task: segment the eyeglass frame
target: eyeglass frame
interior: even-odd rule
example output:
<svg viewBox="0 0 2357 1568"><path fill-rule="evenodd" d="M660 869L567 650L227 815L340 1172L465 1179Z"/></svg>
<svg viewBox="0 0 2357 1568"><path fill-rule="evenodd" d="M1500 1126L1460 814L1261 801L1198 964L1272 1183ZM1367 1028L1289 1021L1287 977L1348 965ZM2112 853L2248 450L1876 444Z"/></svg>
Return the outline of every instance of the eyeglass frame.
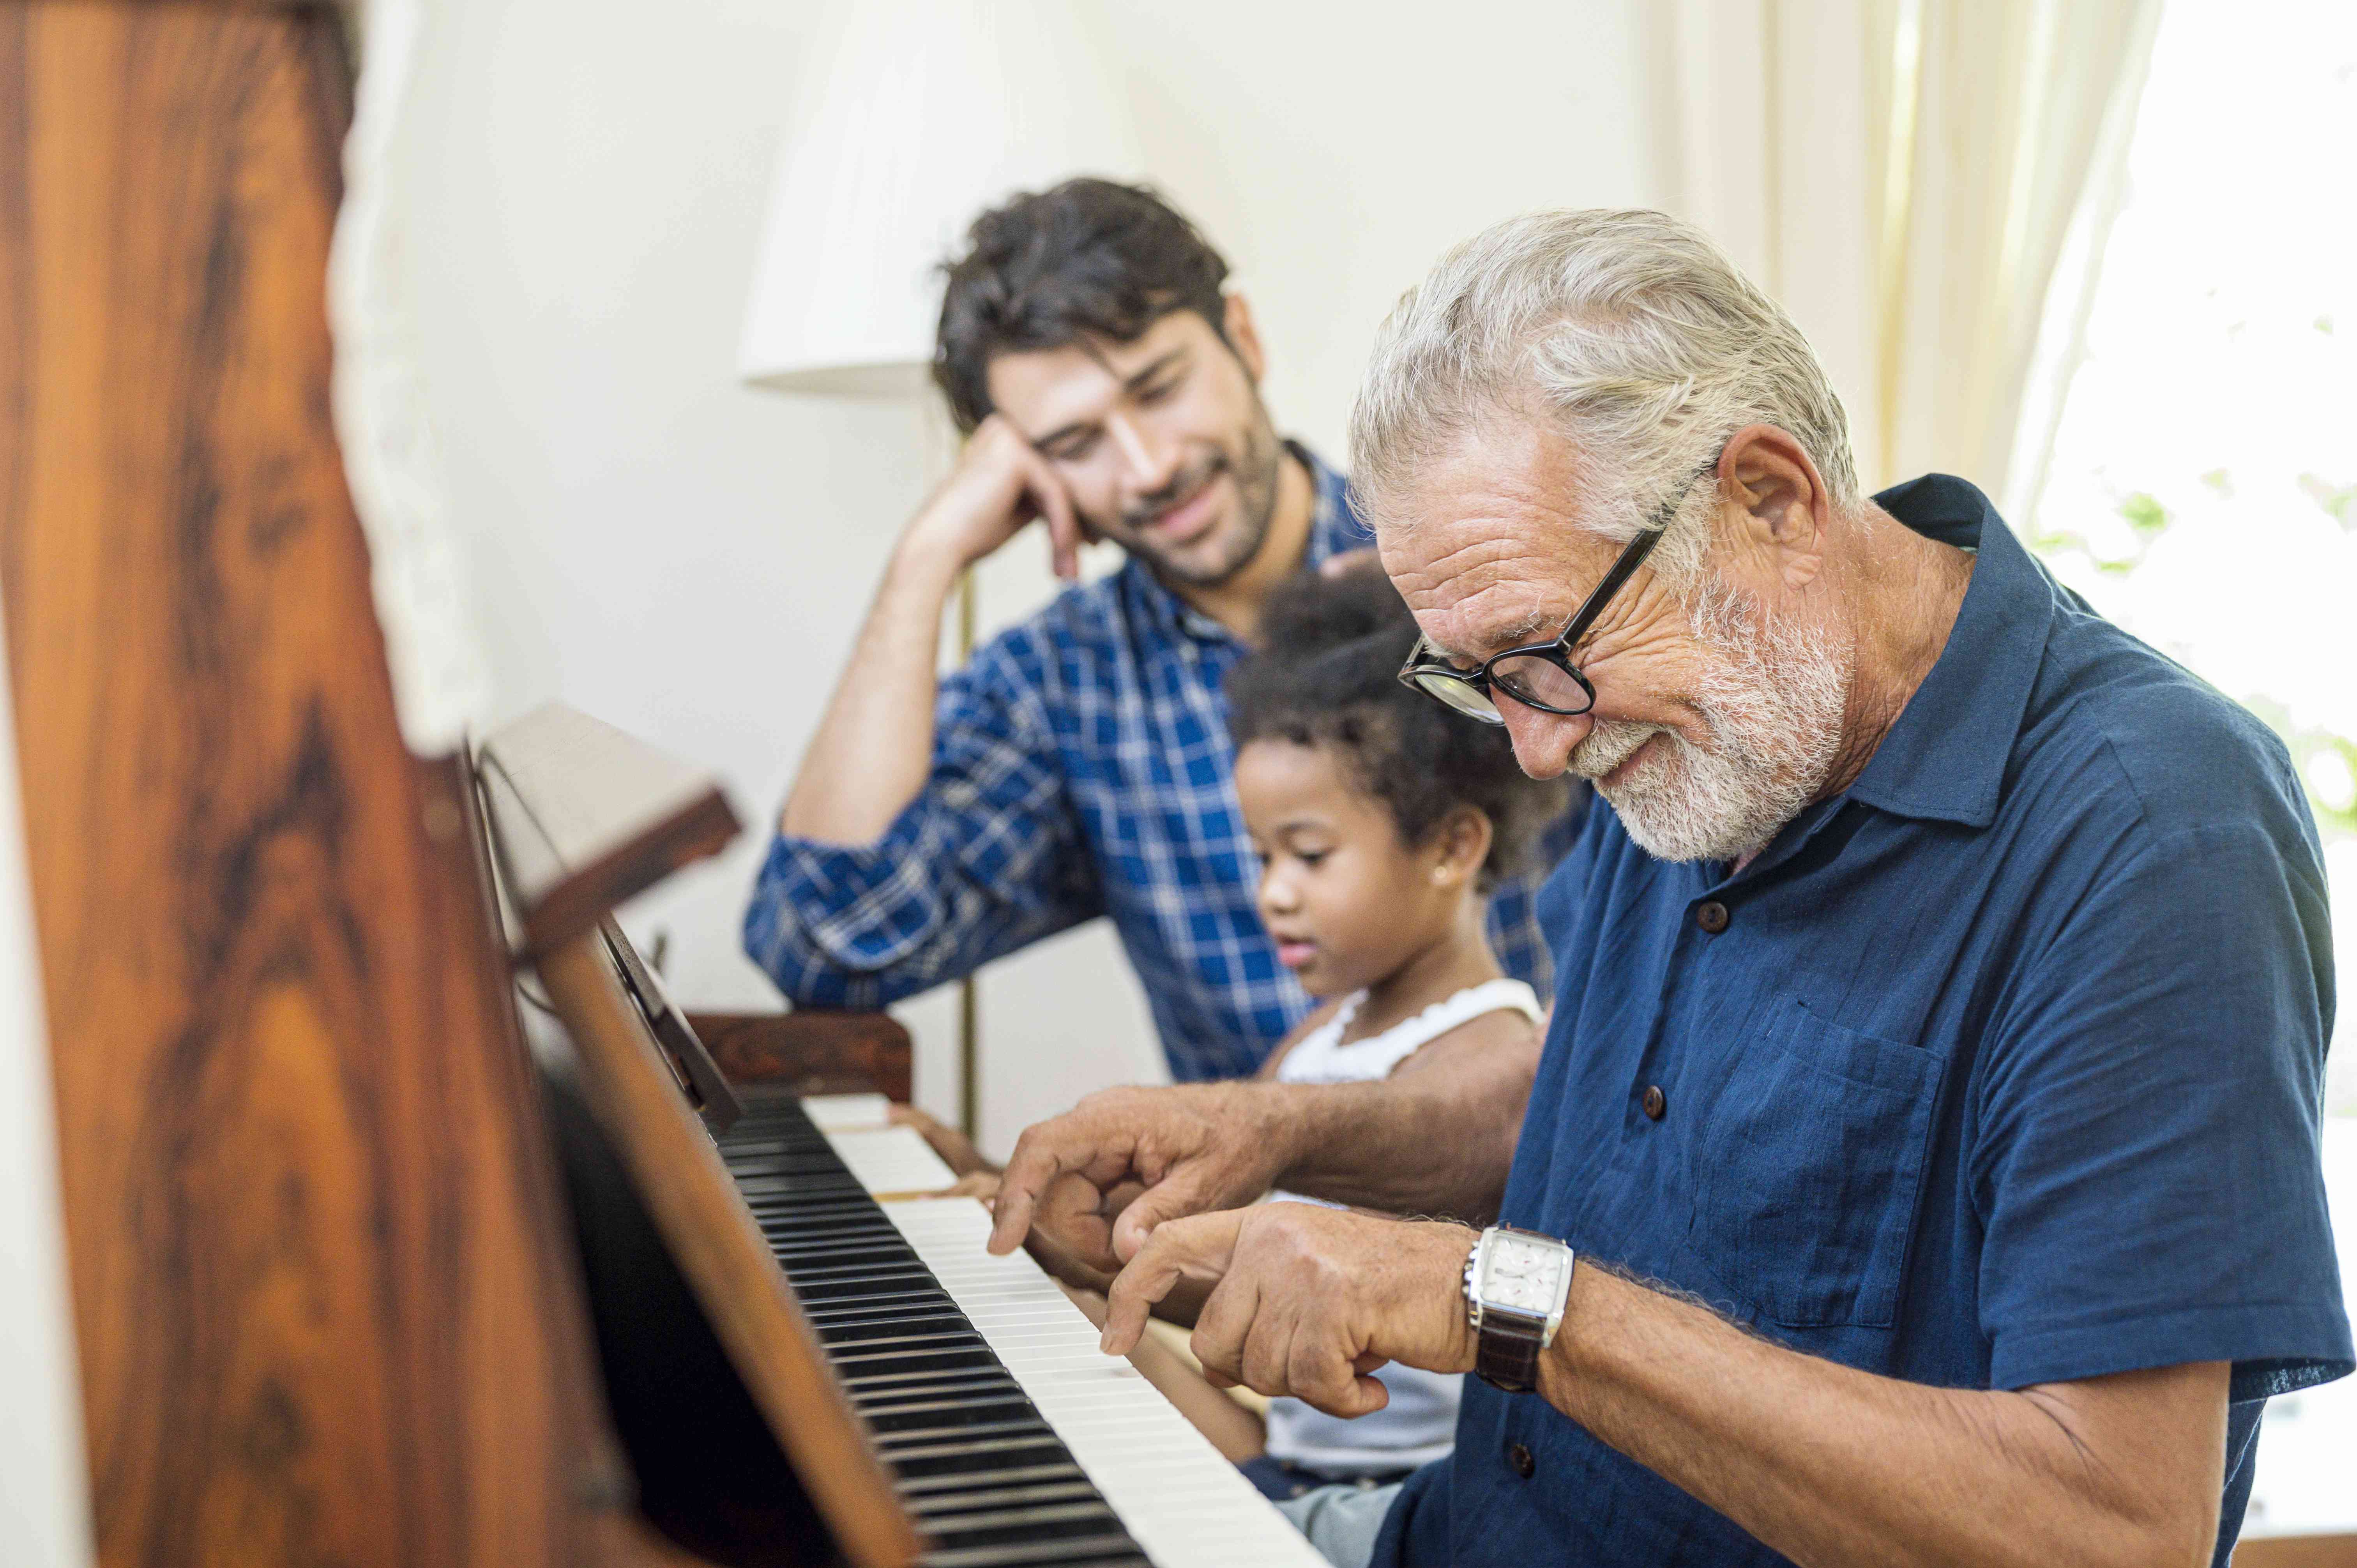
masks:
<svg viewBox="0 0 2357 1568"><path fill-rule="evenodd" d="M1697 479L1717 470L1718 456L1688 475L1673 496L1657 507L1622 549L1610 568L1553 639L1503 650L1469 671L1451 664L1420 632L1395 677L1402 684L1474 721L1501 727L1506 722L1493 692L1501 688L1490 671L1502 660L1536 657L1570 676L1587 698L1583 707L1568 709L1523 696L1507 686L1505 696L1536 711L1562 716L1579 716L1592 711L1598 697L1593 684L1570 657L1595 620L1662 539ZM1471 688L1491 704L1488 714L1458 705L1423 685L1422 676L1440 676Z"/></svg>

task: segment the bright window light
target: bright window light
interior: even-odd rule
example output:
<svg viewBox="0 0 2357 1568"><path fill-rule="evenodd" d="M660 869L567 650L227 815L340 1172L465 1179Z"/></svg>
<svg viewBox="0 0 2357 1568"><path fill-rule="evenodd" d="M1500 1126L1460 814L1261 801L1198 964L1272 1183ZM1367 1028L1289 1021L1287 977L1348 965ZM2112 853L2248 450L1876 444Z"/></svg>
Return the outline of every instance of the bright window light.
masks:
<svg viewBox="0 0 2357 1568"><path fill-rule="evenodd" d="M2357 5L2167 0L2129 158L2130 192L2102 259L2083 362L2067 390L2048 481L2024 532L2061 577L2112 618L2262 715L2289 746L2325 838L2342 1002L2325 1094L2324 1161L2347 1283L2357 1277L2357 1034L2347 1001L2357 977ZM2348 1486L2349 1454L2357 1450L2357 1382L2346 1381L2269 1402L2245 1535L2357 1529L2357 1496Z"/></svg>
<svg viewBox="0 0 2357 1568"><path fill-rule="evenodd" d="M2085 356L2066 393L2048 481L2023 532L2060 576L2104 613L2249 706L2287 741L2326 839L2343 994L2357 982L2357 5L2246 5L2228 0L2168 0L2129 157L2130 193L2106 245L2089 321ZM2357 1114L2357 1033L2345 1004L2330 1061L2330 1108Z"/></svg>

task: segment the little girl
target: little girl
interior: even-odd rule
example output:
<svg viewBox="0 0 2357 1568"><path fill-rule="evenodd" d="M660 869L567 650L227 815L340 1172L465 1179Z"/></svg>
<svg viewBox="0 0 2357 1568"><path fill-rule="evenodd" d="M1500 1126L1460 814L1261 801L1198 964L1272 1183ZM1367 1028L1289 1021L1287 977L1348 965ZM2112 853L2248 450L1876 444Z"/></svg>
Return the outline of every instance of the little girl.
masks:
<svg viewBox="0 0 2357 1568"><path fill-rule="evenodd" d="M1307 578L1281 592L1265 612L1260 650L1228 680L1237 797L1262 868L1257 906L1280 960L1323 1004L1275 1049L1262 1074L1287 1083L1376 1080L1402 1069L1420 1048L1446 1037L1469 1045L1529 1043L1543 1012L1531 986L1505 976L1485 937L1486 895L1498 877L1514 870L1543 826L1565 807L1565 787L1523 775L1501 729L1461 723L1395 678L1417 631L1403 603L1379 571ZM1329 1480L1388 1480L1450 1451L1460 1379L1389 1365L1376 1374L1390 1392L1384 1409L1354 1421L1329 1416L1289 1397L1268 1402L1265 1455L1243 1465L1265 1492L1280 1500Z"/></svg>
<svg viewBox="0 0 2357 1568"><path fill-rule="evenodd" d="M1565 787L1523 775L1501 730L1458 720L1395 679L1417 630L1404 604L1379 571L1355 570L1335 577L1307 577L1279 592L1265 610L1260 647L1228 679L1237 796L1261 866L1258 908L1281 961L1322 1004L1274 1050L1262 1076L1297 1084L1372 1080L1408 1067L1420 1048L1443 1038L1471 1047L1529 1045L1542 1009L1530 986L1505 976L1485 937L1487 894L1566 804ZM1281 1501L1330 1480L1387 1481L1450 1451L1460 1380L1392 1365L1375 1373L1390 1393L1386 1408L1355 1421L1329 1416L1290 1397L1265 1401L1265 1428L1193 1369L1182 1330L1143 1341L1131 1359L1267 1495ZM913 1110L902 1110L978 1196L996 1191L996 1171L961 1136ZM1101 1322L1103 1298L1082 1291L1075 1300Z"/></svg>

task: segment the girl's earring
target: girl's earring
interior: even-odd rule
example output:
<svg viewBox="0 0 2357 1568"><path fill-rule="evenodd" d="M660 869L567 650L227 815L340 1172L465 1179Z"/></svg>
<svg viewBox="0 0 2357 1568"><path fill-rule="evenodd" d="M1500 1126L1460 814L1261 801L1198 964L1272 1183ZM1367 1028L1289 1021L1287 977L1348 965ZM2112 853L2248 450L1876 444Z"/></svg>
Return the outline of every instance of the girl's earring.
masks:
<svg viewBox="0 0 2357 1568"><path fill-rule="evenodd" d="M1445 865L1433 867L1432 879L1436 885L1445 885L1449 879L1448 869Z"/></svg>

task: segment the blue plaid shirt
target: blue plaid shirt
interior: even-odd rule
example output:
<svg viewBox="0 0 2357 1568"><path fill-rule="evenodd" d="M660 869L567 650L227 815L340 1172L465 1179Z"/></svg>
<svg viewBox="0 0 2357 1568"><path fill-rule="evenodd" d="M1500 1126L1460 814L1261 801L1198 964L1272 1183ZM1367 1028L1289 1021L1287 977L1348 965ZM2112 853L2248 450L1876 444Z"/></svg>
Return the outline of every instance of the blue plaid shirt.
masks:
<svg viewBox="0 0 2357 1568"><path fill-rule="evenodd" d="M1223 625L1187 606L1135 558L1107 578L1067 590L1039 614L993 640L940 686L929 783L875 844L852 849L780 834L759 871L743 929L747 951L797 1004L872 1008L960 977L999 957L1100 915L1110 917L1146 989L1173 1078L1188 1080L1249 1075L1308 1010L1312 1001L1277 960L1254 909L1258 868L1233 790L1223 680L1245 649ZM1575 837L1581 801L1544 836L1534 878L1506 881L1492 897L1490 936L1507 970L1548 993L1551 962L1532 913L1531 890ZM1343 477L1296 445L1316 481L1317 503L1305 568L1373 541L1349 504Z"/></svg>

